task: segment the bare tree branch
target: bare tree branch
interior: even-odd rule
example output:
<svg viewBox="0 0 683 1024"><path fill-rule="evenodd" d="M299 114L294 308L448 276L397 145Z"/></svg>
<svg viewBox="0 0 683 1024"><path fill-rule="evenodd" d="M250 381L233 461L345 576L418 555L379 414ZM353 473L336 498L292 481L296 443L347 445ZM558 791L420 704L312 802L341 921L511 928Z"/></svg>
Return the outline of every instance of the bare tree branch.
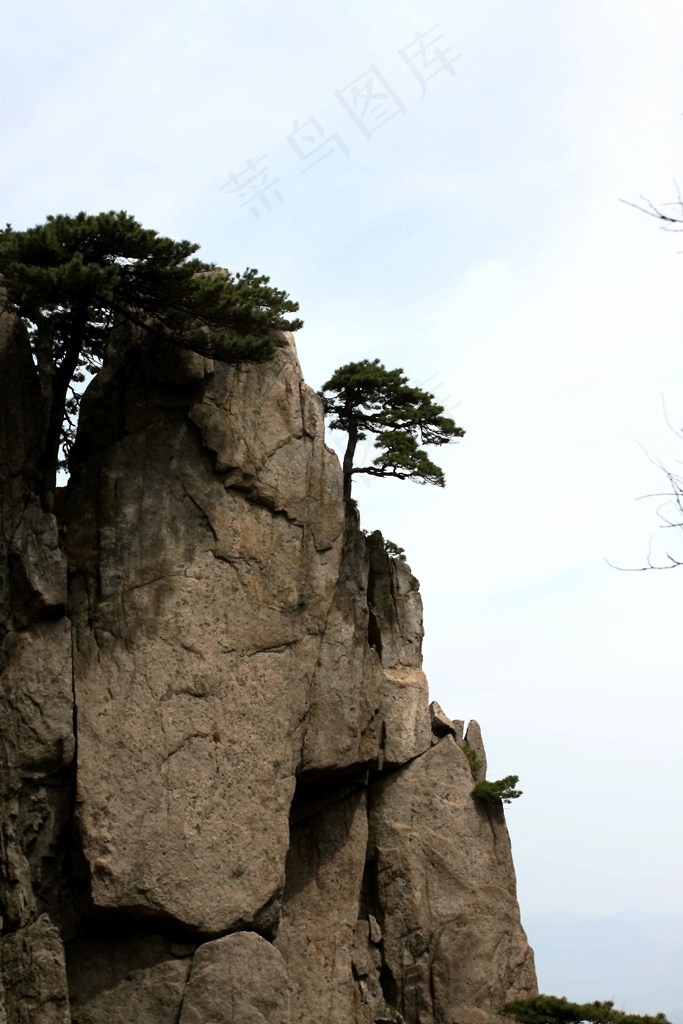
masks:
<svg viewBox="0 0 683 1024"><path fill-rule="evenodd" d="M666 498L667 502L660 504L655 512L661 521L658 529L683 529L683 475L675 472L669 468L658 458L653 458L641 444L640 446L651 464L664 474L670 486L670 490L663 492L656 492L640 496L637 500L642 500L654 498ZM664 557L668 560L668 564L662 565L653 563L651 551L648 551L647 565L638 567L623 567L615 565L605 558L605 560L610 567L623 571L639 572L654 569L660 570L676 568L683 565L683 561L675 557L668 551L664 551ZM661 396L663 412L666 424L678 440L683 442L683 429L677 429L672 424L667 411L664 396ZM677 514L672 517L662 511L673 503Z"/></svg>

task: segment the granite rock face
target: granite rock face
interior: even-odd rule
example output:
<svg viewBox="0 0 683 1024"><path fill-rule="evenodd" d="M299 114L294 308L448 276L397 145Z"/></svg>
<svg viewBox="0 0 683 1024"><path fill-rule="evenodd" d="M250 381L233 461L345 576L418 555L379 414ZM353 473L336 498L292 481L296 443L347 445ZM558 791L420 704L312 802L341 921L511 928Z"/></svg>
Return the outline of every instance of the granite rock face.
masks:
<svg viewBox="0 0 683 1024"><path fill-rule="evenodd" d="M363 536L355 511L343 507L341 469L325 443L321 404L302 379L292 338L283 334L271 363L228 366L192 354L143 356L130 339L121 339L84 397L70 483L47 512L34 496L35 431L30 414L35 383L20 325L0 316L0 369L14 374L12 395L1 402L0 628L1 861L0 1024L36 1021L82 1024L377 1024L486 1024L504 1000L535 991L533 959L520 924L510 849L502 809L485 810L471 799L472 773L462 747L468 744L486 766L477 723L466 732L430 703L421 664L422 618L418 584L406 564L386 556L381 535Z"/></svg>
<svg viewBox="0 0 683 1024"><path fill-rule="evenodd" d="M394 773L378 777L371 787L370 839L368 852L377 882L377 898L383 937L383 959L392 990L399 994L399 1009L406 1020L455 1024L484 1024L506 1001L536 994L533 958L519 925L510 845L502 809L489 807L471 799L472 775L467 758L452 736L447 736L424 754Z"/></svg>
<svg viewBox="0 0 683 1024"><path fill-rule="evenodd" d="M39 1021L43 1024L71 1024L67 991L63 944L59 932L46 915L42 915L31 924L15 931L0 939L0 971L2 976L3 1008L7 1021L22 1024Z"/></svg>
<svg viewBox="0 0 683 1024"><path fill-rule="evenodd" d="M356 785L348 793L345 786L316 807L309 798L298 799L293 808L291 842L286 865L286 881L280 926L275 943L288 967L293 1024L317 1020L340 1024L352 1021L358 993L353 970L354 936L359 913L359 895L362 889L368 834L366 791L364 786Z"/></svg>

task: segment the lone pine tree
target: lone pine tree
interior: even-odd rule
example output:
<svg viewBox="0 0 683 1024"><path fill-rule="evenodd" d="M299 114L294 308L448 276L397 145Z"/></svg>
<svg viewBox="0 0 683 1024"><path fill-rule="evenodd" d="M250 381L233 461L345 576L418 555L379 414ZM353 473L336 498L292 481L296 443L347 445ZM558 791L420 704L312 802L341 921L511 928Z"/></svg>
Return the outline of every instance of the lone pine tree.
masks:
<svg viewBox="0 0 683 1024"><path fill-rule="evenodd" d="M101 365L112 328L126 322L139 328L142 339L153 339L232 362L268 360L274 352L273 329L297 330L303 322L285 318L299 308L285 293L269 286L269 279L251 268L235 275L192 257L200 246L186 241L174 241L144 227L126 212L48 216L46 223L18 232L9 225L0 232L0 298L23 319L39 384L41 445L39 485L43 502L49 503L59 466L63 464L73 443L80 398L79 384Z"/></svg>
<svg viewBox="0 0 683 1024"><path fill-rule="evenodd" d="M444 414L444 408L436 402L433 394L411 385L401 368L387 370L379 359L349 363L339 368L323 386L320 392L331 429L344 430L348 436L343 465L345 500L350 501L352 476L361 473L377 476L411 480L423 484L429 483L444 487L445 479L442 469L433 462L421 445L442 445L455 441L466 433ZM365 439L372 434L380 452L371 465L360 466L353 465L358 442Z"/></svg>

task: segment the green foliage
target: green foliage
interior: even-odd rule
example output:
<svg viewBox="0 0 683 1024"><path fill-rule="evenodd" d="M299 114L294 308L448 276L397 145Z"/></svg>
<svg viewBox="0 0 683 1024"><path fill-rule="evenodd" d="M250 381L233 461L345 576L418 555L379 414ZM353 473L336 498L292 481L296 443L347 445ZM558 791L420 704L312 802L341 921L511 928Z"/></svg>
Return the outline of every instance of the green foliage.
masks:
<svg viewBox="0 0 683 1024"><path fill-rule="evenodd" d="M363 528L360 532L374 545L380 545L386 554L390 557L405 562L406 558L405 550L389 539L385 539L380 530L376 530L371 533Z"/></svg>
<svg viewBox="0 0 683 1024"><path fill-rule="evenodd" d="M670 1024L662 1013L655 1016L635 1015L615 1010L613 1002L609 1001L580 1004L570 1002L566 998L543 995L539 995L527 999L510 1002L503 1007L500 1012L521 1024L580 1024L584 1022L588 1024Z"/></svg>
<svg viewBox="0 0 683 1024"><path fill-rule="evenodd" d="M444 410L431 393L410 385L401 368L387 370L379 359L346 364L335 371L320 392L332 429L346 431L348 438L343 467L346 499L350 499L352 475L360 473L445 486L443 470L434 463L420 445L441 445L458 440L465 432L443 414ZM372 434L379 453L369 466L354 466L353 462L357 443L365 439Z"/></svg>
<svg viewBox="0 0 683 1024"><path fill-rule="evenodd" d="M284 318L299 307L252 268L234 275L192 257L199 247L187 241L177 242L144 228L127 213L114 211L96 215L50 216L45 223L24 231L14 231L10 225L0 232L0 283L5 289L7 303L24 321L40 386L43 453L42 464L43 490L49 492L54 485L61 444L66 457L73 442L80 397L78 385L102 364L111 330L126 322L139 328L143 339L155 339L175 347L190 349L227 361L270 359L274 351L273 329L298 330L302 321Z"/></svg>
<svg viewBox="0 0 683 1024"><path fill-rule="evenodd" d="M406 562L406 556L405 549L396 544L392 541L388 539L384 539L384 550L389 556L403 562Z"/></svg>
<svg viewBox="0 0 683 1024"><path fill-rule="evenodd" d="M477 799L490 804L497 804L501 802L508 804L522 795L522 791L515 789L520 779L515 774L496 781L483 780L476 783L472 791L472 796Z"/></svg>
<svg viewBox="0 0 683 1024"><path fill-rule="evenodd" d="M470 746L467 743L462 746L463 751L467 757L473 778L475 778L481 767L481 761L476 751Z"/></svg>

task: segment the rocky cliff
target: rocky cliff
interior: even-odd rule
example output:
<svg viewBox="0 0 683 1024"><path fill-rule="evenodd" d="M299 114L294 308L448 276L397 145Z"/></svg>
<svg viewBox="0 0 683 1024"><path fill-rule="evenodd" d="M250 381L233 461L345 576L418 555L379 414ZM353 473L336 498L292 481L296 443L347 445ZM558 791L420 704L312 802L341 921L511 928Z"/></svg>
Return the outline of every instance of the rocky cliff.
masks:
<svg viewBox="0 0 683 1024"><path fill-rule="evenodd" d="M378 535L365 539L354 513L343 509L341 467L325 443L320 401L303 382L291 337L283 335L272 363L229 366L187 353L180 360L129 349L125 361L112 357L84 396L72 477L49 514L33 498L35 383L20 325L6 314L0 320L0 630L2 634L0 713L2 764L0 823L0 1024L381 1024L489 1024L503 1001L535 993L533 958L521 926L504 811L475 802L465 741L484 755L477 726L451 722L429 699L421 662L422 620L418 584L406 564L388 558Z"/></svg>

